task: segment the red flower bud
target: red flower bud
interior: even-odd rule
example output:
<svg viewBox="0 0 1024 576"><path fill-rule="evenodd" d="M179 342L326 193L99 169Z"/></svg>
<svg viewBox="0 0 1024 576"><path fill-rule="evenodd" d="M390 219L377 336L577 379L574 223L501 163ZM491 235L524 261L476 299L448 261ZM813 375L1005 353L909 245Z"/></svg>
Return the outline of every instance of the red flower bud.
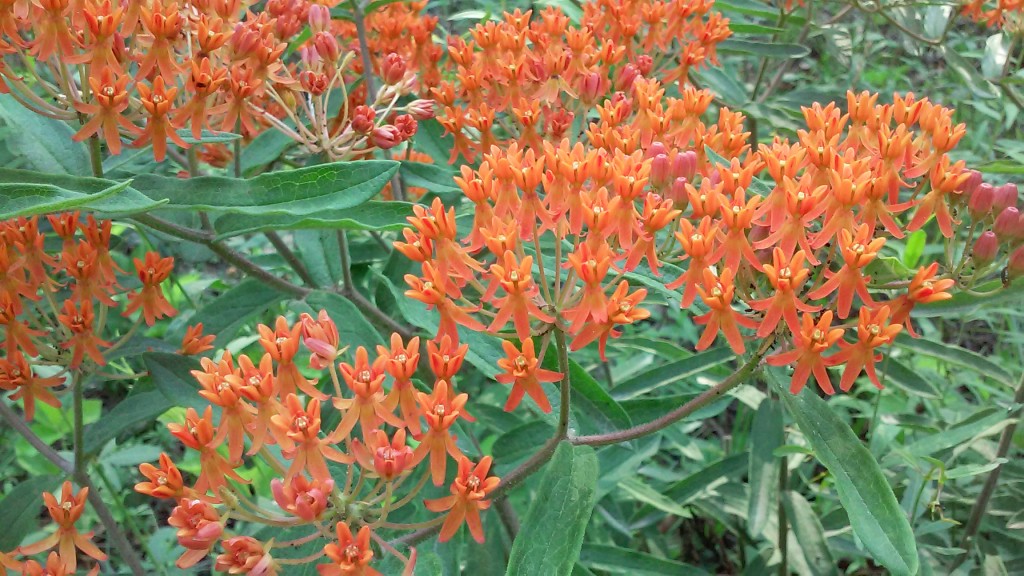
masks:
<svg viewBox="0 0 1024 576"><path fill-rule="evenodd" d="M666 154L660 154L651 159L650 182L653 187L660 190L671 183L672 178L669 159Z"/></svg>
<svg viewBox="0 0 1024 576"><path fill-rule="evenodd" d="M423 99L419 99L414 101L407 106L408 113L417 121L424 121L435 117L434 102L430 100Z"/></svg>
<svg viewBox="0 0 1024 576"><path fill-rule="evenodd" d="M992 212L995 195L995 189L990 183L982 183L974 189L968 198L968 210L973 220L977 221L985 218Z"/></svg>
<svg viewBox="0 0 1024 576"><path fill-rule="evenodd" d="M636 60L636 65L640 73L644 76L648 76L651 72L653 68L653 60L650 56L646 55L639 55Z"/></svg>
<svg viewBox="0 0 1024 576"><path fill-rule="evenodd" d="M673 201L675 207L682 210L686 209L689 201L689 197L686 190L686 186L688 182L687 178L680 177L676 177L673 182L670 191L665 195Z"/></svg>
<svg viewBox="0 0 1024 576"><path fill-rule="evenodd" d="M330 10L327 6L316 4L310 5L308 16L308 22L312 32L314 34L328 30L331 22Z"/></svg>
<svg viewBox="0 0 1024 576"><path fill-rule="evenodd" d="M1012 279L1024 275L1024 246L1023 246L1016 249L1015 251L1011 253L1007 267L1008 276Z"/></svg>
<svg viewBox="0 0 1024 576"><path fill-rule="evenodd" d="M403 140L407 140L415 134L418 126L414 118L408 114L403 114L396 117L394 121L394 125L399 131Z"/></svg>
<svg viewBox="0 0 1024 576"><path fill-rule="evenodd" d="M1018 188L1016 184L1012 183L1008 183L1001 186L996 187L994 193L994 211L999 212L1008 207L1016 207L1018 202Z"/></svg>
<svg viewBox="0 0 1024 576"><path fill-rule="evenodd" d="M364 105L359 105L354 109L352 117L352 128L357 132L363 134L369 134L374 128L374 120L376 113L374 109Z"/></svg>
<svg viewBox="0 0 1024 576"><path fill-rule="evenodd" d="M385 83L389 85L395 85L401 82L405 77L407 70L407 66L405 60L401 55L394 53L388 53L385 57L381 65L381 75Z"/></svg>
<svg viewBox="0 0 1024 576"><path fill-rule="evenodd" d="M313 44L321 58L328 62L336 62L340 57L340 47L335 37L327 32L318 32L313 37Z"/></svg>
<svg viewBox="0 0 1024 576"><path fill-rule="evenodd" d="M299 81L302 88L306 91L315 96L319 96L325 92L328 86L329 81L326 74L322 73L316 73L310 70L305 70L299 74Z"/></svg>
<svg viewBox="0 0 1024 576"><path fill-rule="evenodd" d="M652 142L645 152L645 158L653 158L659 155L668 155L669 151L663 143L659 141L654 141L656 142Z"/></svg>
<svg viewBox="0 0 1024 576"><path fill-rule="evenodd" d="M580 84L579 97L581 101L589 105L594 103L602 96L605 91L605 81L603 76L595 72L591 72L584 75Z"/></svg>
<svg viewBox="0 0 1024 576"><path fill-rule="evenodd" d="M636 78L641 75L639 70L636 65L630 63L621 68L615 83L615 89L619 91L625 91L631 88Z"/></svg>
<svg viewBox="0 0 1024 576"><path fill-rule="evenodd" d="M673 158L673 173L676 178L684 178L688 181L693 179L697 169L697 155L695 151L690 150L685 152L679 153Z"/></svg>
<svg viewBox="0 0 1024 576"><path fill-rule="evenodd" d="M983 265L993 262L998 255L999 249L999 241L996 235L993 231L985 231L976 241L973 248L972 253L974 260L977 264Z"/></svg>
<svg viewBox="0 0 1024 576"><path fill-rule="evenodd" d="M994 232L1001 242L1008 242L1019 238L1021 234L1020 214L1017 208L1013 207L1007 207L1001 211L995 220L993 228Z"/></svg>
<svg viewBox="0 0 1024 576"><path fill-rule="evenodd" d="M370 136L370 140L373 145L382 149L390 149L397 145L403 141L402 134L396 126L390 125L384 125L373 130Z"/></svg>

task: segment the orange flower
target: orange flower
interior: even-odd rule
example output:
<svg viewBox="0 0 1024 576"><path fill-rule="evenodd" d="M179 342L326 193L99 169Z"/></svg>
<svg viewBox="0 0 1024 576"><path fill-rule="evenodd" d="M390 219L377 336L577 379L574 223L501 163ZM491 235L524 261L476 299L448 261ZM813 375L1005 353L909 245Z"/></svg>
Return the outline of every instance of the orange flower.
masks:
<svg viewBox="0 0 1024 576"><path fill-rule="evenodd" d="M220 408L220 419L214 443L219 445L227 438L229 446L229 462L236 463L240 461L243 450L246 429L252 419L251 408L241 397L240 390L243 384L242 378L236 369L230 352L225 350L220 361L215 363L208 358L201 358L202 370L194 370L190 372L200 385L199 395L212 404Z"/></svg>
<svg viewBox="0 0 1024 576"><path fill-rule="evenodd" d="M167 139L183 148L190 147L177 133L171 121L172 106L178 91L176 87L165 87L164 76L156 76L151 88L140 82L137 87L143 107L148 114L146 125L141 134L133 143L134 146L140 147L152 142L155 160L159 162L163 161L166 155Z"/></svg>
<svg viewBox="0 0 1024 576"><path fill-rule="evenodd" d="M353 440L352 445L353 455L363 468L389 482L400 476L410 469L413 459L413 453L412 448L406 445L406 432L404 428L400 428L395 432L393 440L389 441L385 432L381 430L373 430L367 437L367 445L358 439Z"/></svg>
<svg viewBox="0 0 1024 576"><path fill-rule="evenodd" d="M175 561L178 568L185 569L194 565L207 556L224 532L224 526L219 514L214 507L202 500L183 498L174 509L167 522L171 526L177 528L177 534L178 543L187 550Z"/></svg>
<svg viewBox="0 0 1024 576"><path fill-rule="evenodd" d="M757 328L757 322L736 312L732 306L735 290L733 283L734 269L726 267L722 269L720 277L716 277L710 270L705 269L703 286L698 287L701 298L710 309L708 313L693 318L694 322L702 325L706 324L706 328L696 346L696 350L703 350L709 347L720 333L724 336L735 354L742 354L746 351L743 339L739 331L739 325L752 329Z"/></svg>
<svg viewBox="0 0 1024 576"><path fill-rule="evenodd" d="M140 464L139 469L142 474L148 478L149 482L140 482L135 485L135 491L152 497L161 499L172 498L176 500L192 496L193 490L184 486L182 475L174 463L166 453L161 453L159 460L159 468L147 463Z"/></svg>
<svg viewBox="0 0 1024 576"><path fill-rule="evenodd" d="M12 390L16 391L10 396L12 400L23 400L24 419L31 422L34 418L36 400L41 401L55 408L61 408L61 402L48 389L64 383L64 378L58 376L48 377L40 377L36 375L31 365L22 354L16 353L5 358L0 358L0 390Z"/></svg>
<svg viewBox="0 0 1024 576"><path fill-rule="evenodd" d="M262 324L257 326L260 336L259 343L277 364L276 380L280 396L284 398L298 391L318 400L325 400L329 397L315 388L314 383L302 376L294 360L299 348L303 326L301 321L289 327L287 319L282 316L278 316L273 329Z"/></svg>
<svg viewBox="0 0 1024 576"><path fill-rule="evenodd" d="M275 478L271 482L271 489L275 502L284 510L308 522L312 522L319 519L329 504L329 497L334 488L334 482L332 478L321 481L315 479L311 480L302 475L296 475L286 484L280 479Z"/></svg>
<svg viewBox="0 0 1024 576"><path fill-rule="evenodd" d="M106 66L98 75L94 74L88 80L95 103L75 102L74 107L79 113L91 117L73 137L75 141L82 141L101 133L111 154L121 154L120 128L132 134L138 134L141 130L123 115L129 105L129 95L127 89L130 77L114 67Z"/></svg>
<svg viewBox="0 0 1024 576"><path fill-rule="evenodd" d="M271 430L281 447L283 455L292 461L285 478L289 481L305 470L317 481L324 482L332 478L325 459L347 464L352 462L352 458L333 447L334 441L327 437L320 437L321 423L321 402L315 398L310 399L304 409L297 395L289 394L285 399L280 413L271 417Z"/></svg>
<svg viewBox="0 0 1024 576"><path fill-rule="evenodd" d="M832 362L846 364L841 380L840 387L843 391L849 390L862 371L866 371L870 379L879 390L883 388L876 374L875 365L883 357L874 353L875 349L881 346L891 344L902 328L901 324L888 322L890 314L890 306L882 306L875 312L866 307L860 309L857 333L858 339L857 343L849 344L842 340L839 341L840 350L830 358Z"/></svg>
<svg viewBox="0 0 1024 576"><path fill-rule="evenodd" d="M467 344L459 344L457 337L453 338L445 335L427 342L428 357L430 367L437 380L450 381L460 370L469 348Z"/></svg>
<svg viewBox="0 0 1024 576"><path fill-rule="evenodd" d="M167 279L173 269L174 259L170 257L162 258L155 252L146 252L144 260L134 259L134 264L139 278L142 282L142 289L137 293L129 294L128 298L129 302L124 311L125 316L131 315L141 307L143 316L147 325L152 326L157 319L174 316L176 311L164 297L160 283Z"/></svg>
<svg viewBox="0 0 1024 576"><path fill-rule="evenodd" d="M213 349L212 343L216 340L216 335L203 335L203 323L197 323L196 325L188 326L180 347L178 353L182 355L196 355L209 350Z"/></svg>
<svg viewBox="0 0 1024 576"><path fill-rule="evenodd" d="M796 363L791 382L790 392L796 394L801 391L810 375L814 375L819 387L828 394L835 394L826 367L839 363L832 357L826 358L821 355L841 338L844 333L843 329L830 329L833 316L831 309L822 314L820 319L816 322L810 313L803 314L800 332L794 334L794 348L786 352L780 352L765 359L770 365L779 366Z"/></svg>
<svg viewBox="0 0 1024 576"><path fill-rule="evenodd" d="M320 576L381 576L381 573L369 566L374 554L370 546L370 527L365 525L361 527L354 538L347 523L338 522L336 526L337 542L332 542L324 546L324 553L332 563L316 565Z"/></svg>
<svg viewBox="0 0 1024 576"><path fill-rule="evenodd" d="M650 312L640 306L647 294L646 289L639 289L631 294L628 293L629 285L626 280L622 280L608 300L605 312L608 321L603 324L588 324L579 332L570 344L570 350L577 350L598 339L599 345L599 354L604 361L608 338L617 338L622 333L614 327L619 324L627 325L650 317Z"/></svg>
<svg viewBox="0 0 1024 576"><path fill-rule="evenodd" d="M236 536L225 540L221 543L224 552L217 557L214 566L215 570L232 574L244 574L248 576L276 576L278 568L270 553L270 548L252 537L246 536Z"/></svg>
<svg viewBox="0 0 1024 576"><path fill-rule="evenodd" d="M18 570L22 576L72 576L75 572L68 570L61 557L57 552L50 552L47 558L46 565L41 565L35 560L27 560L24 564L12 569ZM87 576L96 576L99 572L100 567L97 563L88 573ZM0 555L1 561L4 555Z"/></svg>
<svg viewBox="0 0 1024 576"><path fill-rule="evenodd" d="M536 302L540 290L532 279L531 273L533 261L532 256L526 256L518 264L515 254L507 250L503 256L504 265L495 264L490 267L493 279L482 299L491 303L498 311L488 331L493 332L500 331L512 318L517 335L522 340L530 337L531 331L530 324L531 318L546 323L554 323L554 318L542 311ZM497 298L493 297L499 285L505 292L506 296Z"/></svg>
<svg viewBox="0 0 1024 576"><path fill-rule="evenodd" d="M420 337L413 337L406 347L402 342L401 336L395 332L391 336L391 349L377 345L378 358L375 362L394 378L394 383L384 403L387 411L393 411L396 407L400 408L403 422L414 434L418 434L420 429L419 413L415 396L415 389L411 380L417 368L420 358L419 349Z"/></svg>
<svg viewBox="0 0 1024 576"><path fill-rule="evenodd" d="M396 417L386 405L386 394L382 387L386 374L380 370L378 363L370 364L366 349L360 345L356 352L355 364L340 363L339 367L346 385L355 395L352 399L334 397L333 402L334 407L345 413L331 437L337 442L349 435L357 422L359 423L364 437L372 430L377 428L384 422L397 427L403 427L403 421Z"/></svg>
<svg viewBox="0 0 1024 576"><path fill-rule="evenodd" d="M498 367L506 372L496 376L496 380L503 384L512 384L513 388L503 410L510 412L518 406L524 396L528 394L545 413L549 413L552 408L542 388L541 383L548 382L558 382L564 377L561 373L539 368L539 361L535 353L533 339L527 339L522 342L522 351L518 350L512 342L506 340L501 342L507 358L497 360Z"/></svg>
<svg viewBox="0 0 1024 576"><path fill-rule="evenodd" d="M812 313L819 311L820 307L807 304L798 298L798 291L811 272L804 267L805 252L801 250L795 253L792 258L786 259L783 249L776 247L773 251L773 263L763 265L763 270L775 292L773 296L748 302L749 306L755 310L765 312L764 317L758 325L756 334L757 338L763 338L772 333L783 318L791 333L800 331L800 322L797 312Z"/></svg>
<svg viewBox="0 0 1024 576"><path fill-rule="evenodd" d="M310 360L310 367L319 370L327 369L336 359L343 350L339 350L339 337L336 325L325 310L320 310L317 319L313 319L309 314L304 313L300 316L300 320L303 342L312 353Z"/></svg>
<svg viewBox="0 0 1024 576"><path fill-rule="evenodd" d="M94 332L94 315L91 301L85 300L77 307L72 300L65 300L63 304L63 314L58 315L59 322L70 332L71 336L69 340L60 344L63 349L72 349L72 358L69 364L70 368L77 369L87 354L97 365L104 366L106 362L98 347L102 346L107 347L111 344L103 340Z"/></svg>
<svg viewBox="0 0 1024 576"><path fill-rule="evenodd" d="M433 394L417 393L417 399L427 424L427 431L416 438L420 442L414 452L414 463L418 465L429 453L432 478L435 485L443 485L448 455L457 458L463 456L457 445L455 436L451 434L450 428L460 417L468 421L474 420L464 409L469 395L459 394L451 399L449 383L444 380L438 380L435 384Z"/></svg>
<svg viewBox="0 0 1024 576"><path fill-rule="evenodd" d="M48 511L57 528L55 533L35 543L19 548L22 554L33 555L58 546L59 556L64 568L71 573L75 572L77 567L77 549L96 560L103 561L108 557L91 540L94 532L79 533L74 525L84 510L89 488L83 488L73 495L71 481L65 481L62 486L60 501L56 496L45 491L42 495Z"/></svg>
<svg viewBox="0 0 1024 576"><path fill-rule="evenodd" d="M249 483L235 472L234 467L216 450L222 441L216 439L212 419L212 406L207 406L201 418L193 408L187 408L184 424L171 423L167 425L172 435L179 439L186 447L200 452L201 473L195 484L195 490L201 494L211 491L215 493L227 486L227 479L231 479L241 483Z"/></svg>
<svg viewBox="0 0 1024 576"><path fill-rule="evenodd" d="M490 507L491 501L486 499L488 493L494 490L500 482L499 478L488 475L493 459L489 456L484 456L476 466L464 456L459 459L458 473L451 486L451 495L433 500L427 500L423 503L432 512L448 512L441 530L439 542L449 541L464 521L467 525L474 539L480 543L484 543L484 535L479 512Z"/></svg>
<svg viewBox="0 0 1024 576"><path fill-rule="evenodd" d="M906 293L896 298L891 305L893 312L892 323L897 324L903 324L911 336L917 336L910 321L910 313L917 304L936 302L952 298L951 294L946 291L955 285L955 280L948 278L936 279L938 263L934 262L928 266L919 268L909 285Z"/></svg>
<svg viewBox="0 0 1024 576"><path fill-rule="evenodd" d="M885 238L871 238L869 227L865 224L857 228L856 237L848 230L841 230L839 236L839 248L844 260L844 265L837 273L826 272L831 277L823 285L809 293L808 297L814 299L824 298L838 289L837 302L837 316L843 320L848 316L852 305L854 294L858 295L866 306L870 306L874 303L867 289L867 283L872 278L863 273L864 267L874 260L878 252L885 243Z"/></svg>

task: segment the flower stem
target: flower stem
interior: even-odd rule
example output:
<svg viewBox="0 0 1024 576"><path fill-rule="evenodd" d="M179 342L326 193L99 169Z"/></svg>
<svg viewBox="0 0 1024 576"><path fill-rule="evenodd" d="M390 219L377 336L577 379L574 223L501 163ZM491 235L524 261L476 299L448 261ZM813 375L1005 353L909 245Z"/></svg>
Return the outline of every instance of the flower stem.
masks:
<svg viewBox="0 0 1024 576"><path fill-rule="evenodd" d="M560 384L560 395L559 418L558 426L556 430L555 439L561 440L567 437L569 423L571 388L570 371L568 357L568 350L565 337L565 333L560 329L555 329L555 336L556 346L558 357L559 370L562 372L562 378Z"/></svg>
<svg viewBox="0 0 1024 576"><path fill-rule="evenodd" d="M72 384L73 392L73 437L74 471L75 476L84 475L86 463L84 452L84 383L81 371L75 371L73 374Z"/></svg>
<svg viewBox="0 0 1024 576"><path fill-rule="evenodd" d="M92 172L94 177L99 178L103 178L104 176L100 141L98 135L93 135L89 140L89 153Z"/></svg>
<svg viewBox="0 0 1024 576"><path fill-rule="evenodd" d="M778 486L779 490L778 499L778 540L777 544L781 555L781 561L779 567L779 576L788 576L788 522L784 503L788 486L788 470L787 459L782 457L779 464L780 468Z"/></svg>

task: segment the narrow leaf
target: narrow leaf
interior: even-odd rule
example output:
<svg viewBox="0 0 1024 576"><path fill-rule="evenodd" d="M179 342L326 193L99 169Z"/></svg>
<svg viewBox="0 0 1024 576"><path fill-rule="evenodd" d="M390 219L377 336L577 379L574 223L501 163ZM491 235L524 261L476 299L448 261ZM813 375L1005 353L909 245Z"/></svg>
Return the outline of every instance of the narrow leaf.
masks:
<svg viewBox="0 0 1024 576"><path fill-rule="evenodd" d="M895 341L898 346L940 359L946 362L976 371L983 376L987 376L1011 387L1016 385L1014 378L1010 376L1008 372L991 360L977 353L952 344L919 338L913 338L901 332Z"/></svg>
<svg viewBox="0 0 1024 576"><path fill-rule="evenodd" d="M651 369L618 384L612 391L612 397L622 401L653 391L670 384L691 378L735 358L735 354L726 347L720 347Z"/></svg>
<svg viewBox="0 0 1024 576"><path fill-rule="evenodd" d="M784 443L782 409L779 403L766 399L759 406L754 418L751 431L751 444L748 479L750 486L750 497L748 509L748 529L753 537L760 535L767 523L778 493L779 462L773 452Z"/></svg>
<svg viewBox="0 0 1024 576"><path fill-rule="evenodd" d="M614 574L627 574L631 576L706 576L708 573L698 568L672 560L633 550L614 546L591 543L587 543L582 549L580 556L580 563L595 570L602 570Z"/></svg>
<svg viewBox="0 0 1024 576"><path fill-rule="evenodd" d="M0 169L0 218L4 219L65 211L89 209L111 215L147 212L160 206L162 202L154 201L130 188L130 182L117 182L101 179L10 169Z"/></svg>
<svg viewBox="0 0 1024 576"><path fill-rule="evenodd" d="M824 533L824 529L817 515L811 505L801 494L788 490L783 496L783 501L787 516L792 525L793 533L807 565L816 576L832 576L837 574L836 564L831 555Z"/></svg>
<svg viewBox="0 0 1024 576"><path fill-rule="evenodd" d="M143 362L149 372L158 391L163 394L166 400L174 406L185 407L191 407L201 414L210 403L198 395L199 385L190 372L200 368L198 361L175 354L159 353L146 353L142 355Z"/></svg>
<svg viewBox="0 0 1024 576"><path fill-rule="evenodd" d="M289 214L269 215L228 214L216 219L215 226L220 239L253 232L274 230L329 229L384 231L399 230L407 226L406 218L412 215L413 204L393 201L370 201L347 209L325 210L315 214L293 215Z"/></svg>
<svg viewBox="0 0 1024 576"><path fill-rule="evenodd" d="M239 329L251 319L267 310L271 305L284 299L283 294L267 286L258 280L249 277L204 305L195 315L194 322L203 322L205 333L217 335L215 342L216 347L222 347L237 335Z"/></svg>
<svg viewBox="0 0 1024 576"><path fill-rule="evenodd" d="M99 420L86 429L84 434L84 451L89 454L94 454L101 450L106 443L128 428L151 421L174 405L163 392L154 389L131 394L119 402Z"/></svg>

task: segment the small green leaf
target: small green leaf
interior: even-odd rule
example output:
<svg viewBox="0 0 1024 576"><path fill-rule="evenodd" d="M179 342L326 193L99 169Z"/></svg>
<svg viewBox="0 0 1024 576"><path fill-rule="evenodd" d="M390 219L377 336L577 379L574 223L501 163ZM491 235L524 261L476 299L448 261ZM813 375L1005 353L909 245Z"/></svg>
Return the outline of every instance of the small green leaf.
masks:
<svg viewBox="0 0 1024 576"><path fill-rule="evenodd" d="M557 448L540 484L543 496L534 499L513 544L506 573L507 576L569 576L579 555L585 531L594 508L598 475L598 461L593 448L586 446L575 447L563 441Z"/></svg>
<svg viewBox="0 0 1024 576"><path fill-rule="evenodd" d="M640 477L634 475L623 479L619 484L619 488L640 502L667 513L686 518L691 516L690 511L673 500L667 497L641 480Z"/></svg>
<svg viewBox="0 0 1024 576"><path fill-rule="evenodd" d="M128 428L151 421L174 405L161 390L152 389L131 394L119 402L99 420L87 428L84 433L84 449L87 454L94 454L101 450L106 443Z"/></svg>
<svg viewBox="0 0 1024 576"><path fill-rule="evenodd" d="M892 383L907 392L931 399L937 399L943 397L933 383L924 378L919 372L912 370L904 364L888 355L882 362L884 374L884 384Z"/></svg>
<svg viewBox="0 0 1024 576"><path fill-rule="evenodd" d="M16 484L0 501L0 518L3 524L3 528L0 532L0 551L10 551L21 545L23 540L31 533L39 528L40 513L44 513L44 503L41 495L43 491L50 491L60 482L60 478L53 476L33 476Z"/></svg>
<svg viewBox="0 0 1024 576"><path fill-rule="evenodd" d="M748 529L751 535L756 537L764 530L771 513L778 491L779 460L774 456L774 451L784 443L782 409L780 404L766 398L759 406L753 420L750 439L751 443L748 479L750 486L750 497L748 509Z"/></svg>
<svg viewBox="0 0 1024 576"><path fill-rule="evenodd" d="M648 422L664 416L669 412L697 398L699 393L664 396L645 396L623 401L621 405L629 415L631 419L637 422ZM734 401L734 396L726 395L703 407L681 420L681 422L693 422L715 417L723 413Z"/></svg>
<svg viewBox="0 0 1024 576"><path fill-rule="evenodd" d="M325 211L340 210L357 206L370 199L381 190L398 167L398 162L379 160L366 160L353 162L338 162L263 174L247 180L215 176L204 176L190 179L185 186L180 179L150 174L139 175L133 182L133 187L149 197L169 201L165 208L190 211L211 210L223 213L263 216L314 216Z"/></svg>
<svg viewBox="0 0 1024 576"><path fill-rule="evenodd" d="M241 135L229 132L216 132L208 130L202 130L200 134L200 138L196 139L193 135L192 130L187 128L177 130L177 134L182 140L189 144L220 143L225 143L232 142L241 138Z"/></svg>
<svg viewBox="0 0 1024 576"><path fill-rule="evenodd" d="M810 48L799 44L792 44L754 41L735 38L730 38L719 43L718 49L724 53L733 52L733 53L752 54L763 57L787 59L802 58L810 53Z"/></svg>
<svg viewBox="0 0 1024 576"><path fill-rule="evenodd" d="M194 316L193 322L203 322L205 334L216 334L215 346L222 347L237 335L240 328L245 325L254 317L264 312L273 304L283 300L285 296L256 279L247 278L205 304Z"/></svg>
<svg viewBox="0 0 1024 576"><path fill-rule="evenodd" d="M243 148L240 161L242 175L249 175L280 158L287 148L295 143L290 137L278 130L266 130L261 133Z"/></svg>
<svg viewBox="0 0 1024 576"><path fill-rule="evenodd" d="M977 353L958 346L921 338L913 338L902 332L896 339L896 344L903 348L940 359L951 364L977 371L981 375L989 377L1011 387L1015 386L1016 382L1002 367L985 357Z"/></svg>
<svg viewBox="0 0 1024 576"><path fill-rule="evenodd" d="M840 501L847 512L853 530L863 543L875 561L886 567L894 574L911 575L917 573L919 560L913 531L879 465L848 425L834 414L827 403L816 395L812 389L806 389L799 395L790 394L774 369L766 370L773 385L814 450L817 457L833 476Z"/></svg>
<svg viewBox="0 0 1024 576"><path fill-rule="evenodd" d="M903 256L903 263L909 268L915 268L923 253L926 244L927 236L925 230L917 230L908 236Z"/></svg>
<svg viewBox="0 0 1024 576"><path fill-rule="evenodd" d="M970 63L966 60L955 50L948 46L943 45L939 47L949 67L960 75L964 81L966 85L976 97L983 99L992 99L998 97L998 92L994 85L982 77L978 70L978 65Z"/></svg>
<svg viewBox="0 0 1024 576"><path fill-rule="evenodd" d="M605 571L612 574L627 574L631 576L707 576L708 573L696 567L634 550L615 546L592 543L587 543L582 548L580 556L580 563L592 569Z"/></svg>
<svg viewBox="0 0 1024 576"><path fill-rule="evenodd" d="M749 468L749 457L742 453L729 456L714 462L681 480L664 491L666 496L681 504L687 503L705 491L721 482L737 478Z"/></svg>
<svg viewBox="0 0 1024 576"><path fill-rule="evenodd" d="M918 456L932 456L943 450L951 448L967 442L986 432L995 433L999 424L1006 422L1010 415L1005 409L997 408L987 408L979 411L952 426L908 444L904 449L908 453Z"/></svg>
<svg viewBox="0 0 1024 576"><path fill-rule="evenodd" d="M192 358L184 357L176 354L160 353L146 353L142 355L143 362L149 372L158 391L164 395L165 399L174 406L194 408L200 415L211 404L198 394L199 386L191 371L200 369L199 362Z"/></svg>
<svg viewBox="0 0 1024 576"><path fill-rule="evenodd" d="M393 201L371 201L353 207L334 210L325 210L315 214L303 215L262 215L228 214L216 219L215 226L220 239L259 231L278 230L321 229L336 229L382 231L391 231L400 230L408 225L406 218L413 215L413 204Z"/></svg>
<svg viewBox="0 0 1024 576"><path fill-rule="evenodd" d="M446 166L408 161L402 161L401 166L401 172L405 186L422 188L436 194L461 193L461 189L456 184L453 178L457 174Z"/></svg>
<svg viewBox="0 0 1024 576"><path fill-rule="evenodd" d="M572 392L572 406L585 414L601 428L603 432L608 432L618 429L624 429L632 426L632 422L628 414L618 402L605 391L604 387L600 384L581 366L570 358L570 380ZM553 349L551 357L556 356Z"/></svg>
<svg viewBox="0 0 1024 576"><path fill-rule="evenodd" d="M735 108L742 108L749 100L746 90L733 74L720 67L707 67L698 72L695 71L691 73L697 77L703 86L713 91L729 106Z"/></svg>

